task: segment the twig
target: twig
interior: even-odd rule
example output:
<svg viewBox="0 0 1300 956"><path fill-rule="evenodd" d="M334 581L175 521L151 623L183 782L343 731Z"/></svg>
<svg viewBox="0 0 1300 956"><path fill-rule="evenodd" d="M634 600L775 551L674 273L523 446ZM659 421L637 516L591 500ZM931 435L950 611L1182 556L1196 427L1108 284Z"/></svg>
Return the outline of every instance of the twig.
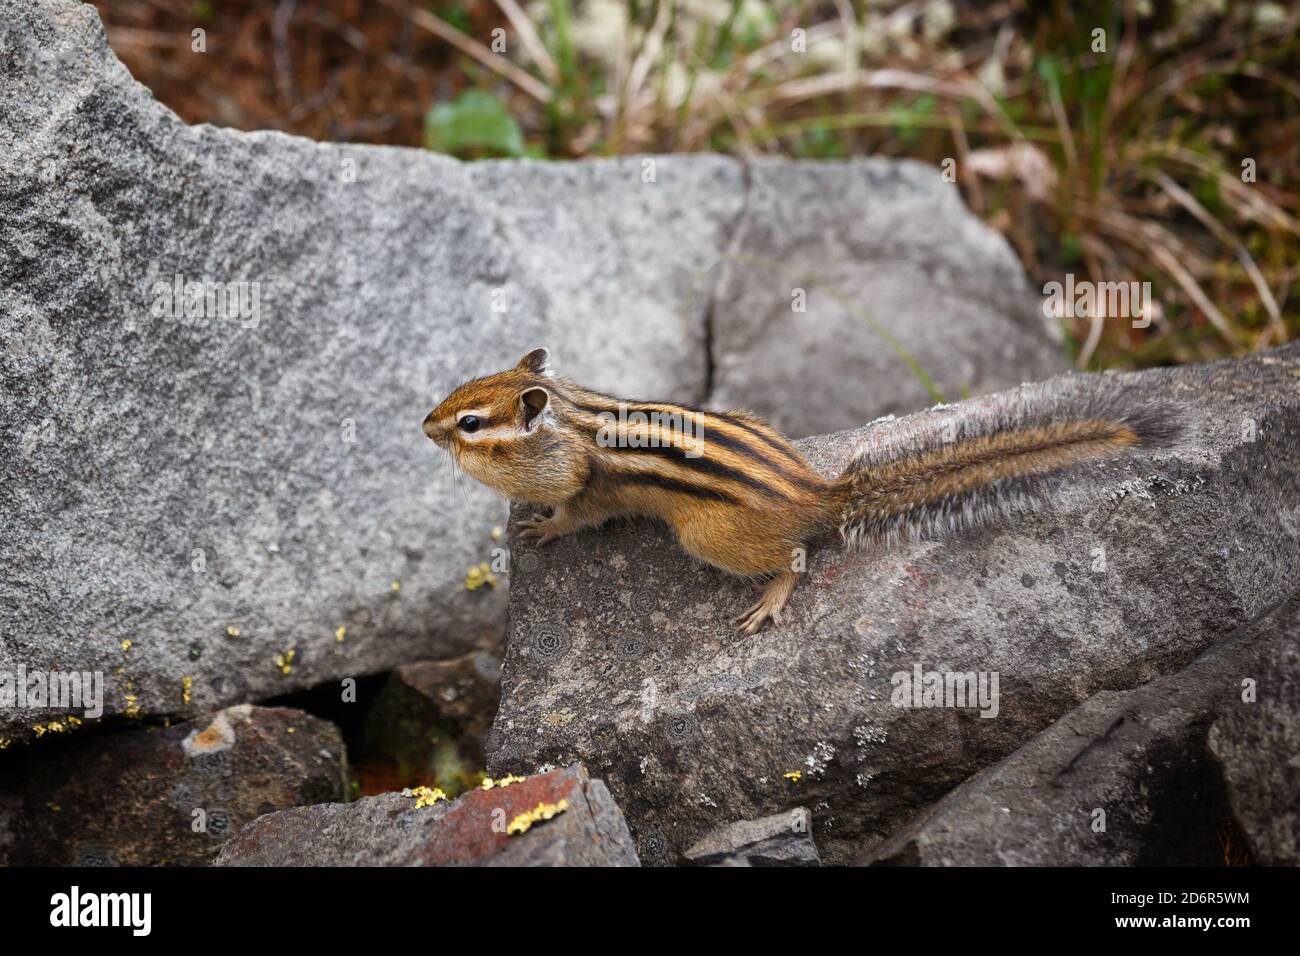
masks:
<svg viewBox="0 0 1300 956"><path fill-rule="evenodd" d="M510 61L470 38L434 14L419 8L410 8L395 0L378 0L381 4L406 17L410 22L442 39L516 85L524 92L540 102L547 103L552 99L552 92L545 84Z"/></svg>
<svg viewBox="0 0 1300 956"><path fill-rule="evenodd" d="M1162 268L1174 278L1193 302L1219 331L1226 341L1236 347L1242 343L1226 318L1207 296L1193 277L1161 242L1153 236L1148 236L1148 241L1141 244L1142 250Z"/></svg>
<svg viewBox="0 0 1300 956"><path fill-rule="evenodd" d="M542 42L532 22L515 0L496 0L497 4L519 36L521 43L529 56L553 86L559 84L561 78L559 69Z"/></svg>
<svg viewBox="0 0 1300 956"><path fill-rule="evenodd" d="M286 104L290 104L297 98L295 94L292 71L292 60L288 40L288 26L294 15L297 0L280 0L272 20L272 33L274 40L274 57L276 87L282 101Z"/></svg>
<svg viewBox="0 0 1300 956"><path fill-rule="evenodd" d="M625 92L625 97L629 103L634 103L638 98L652 64L658 57L668 25L673 4L672 0L660 0L654 21L642 49L634 62L630 71Z"/></svg>
<svg viewBox="0 0 1300 956"><path fill-rule="evenodd" d="M1280 335L1285 340L1285 332L1279 308L1271 290L1253 258L1243 244L1220 223L1190 194L1163 172L1158 172L1153 177L1156 183L1172 198L1181 205L1199 221L1224 245L1233 250L1254 285L1264 306L1270 317L1270 325L1264 336Z"/></svg>

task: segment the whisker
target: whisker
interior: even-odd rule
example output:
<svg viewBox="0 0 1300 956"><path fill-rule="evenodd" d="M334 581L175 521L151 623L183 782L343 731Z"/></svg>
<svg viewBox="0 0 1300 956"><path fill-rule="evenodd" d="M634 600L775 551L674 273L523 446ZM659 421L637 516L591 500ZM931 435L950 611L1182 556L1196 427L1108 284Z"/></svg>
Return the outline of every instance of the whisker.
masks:
<svg viewBox="0 0 1300 956"><path fill-rule="evenodd" d="M468 496L464 486L461 481L462 471L454 453L447 449L445 453L450 463L453 482L453 503L459 501L460 507L468 508Z"/></svg>

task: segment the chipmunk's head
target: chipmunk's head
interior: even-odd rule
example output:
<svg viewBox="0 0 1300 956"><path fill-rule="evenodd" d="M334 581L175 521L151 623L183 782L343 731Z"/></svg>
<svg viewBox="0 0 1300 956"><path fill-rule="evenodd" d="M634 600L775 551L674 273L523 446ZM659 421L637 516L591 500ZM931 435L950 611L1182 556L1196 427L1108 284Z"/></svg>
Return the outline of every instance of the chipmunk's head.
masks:
<svg viewBox="0 0 1300 956"><path fill-rule="evenodd" d="M562 484L566 466L561 437L554 432L553 386L547 349L541 348L529 352L511 369L470 381L458 387L424 419L423 429L427 436L453 455L458 465L474 478L513 499L542 503L555 501L557 480Z"/></svg>

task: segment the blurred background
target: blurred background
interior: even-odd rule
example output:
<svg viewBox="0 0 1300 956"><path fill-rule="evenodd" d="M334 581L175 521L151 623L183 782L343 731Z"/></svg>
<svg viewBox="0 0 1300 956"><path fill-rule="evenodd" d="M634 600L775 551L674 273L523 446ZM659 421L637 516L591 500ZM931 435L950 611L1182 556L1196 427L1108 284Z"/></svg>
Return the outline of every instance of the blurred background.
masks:
<svg viewBox="0 0 1300 956"><path fill-rule="evenodd" d="M1300 333L1300 7L1294 3L1205 0L1062 2L936 0L789 2L753 0L425 0L96 0L110 43L137 79L186 121L247 129L275 129L316 139L402 145L470 158L564 159L649 152L705 151L829 160L862 155L908 157L939 166L951 159L968 205L1008 239L1037 288L1068 274L1097 282L1150 281L1155 313L1145 330L1085 317L1059 319L1073 358L1080 368L1126 368L1185 363L1268 348ZM193 56L196 41L211 55Z"/></svg>

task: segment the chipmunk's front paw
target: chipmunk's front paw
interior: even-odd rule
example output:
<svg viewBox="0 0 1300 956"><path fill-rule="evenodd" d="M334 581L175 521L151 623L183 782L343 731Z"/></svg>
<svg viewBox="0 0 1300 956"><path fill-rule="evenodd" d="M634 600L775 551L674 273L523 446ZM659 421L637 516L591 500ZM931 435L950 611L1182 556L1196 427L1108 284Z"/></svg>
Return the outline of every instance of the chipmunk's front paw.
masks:
<svg viewBox="0 0 1300 956"><path fill-rule="evenodd" d="M566 533L567 529L561 523L556 516L533 515L518 522L519 536L524 539L536 539L540 545L545 545Z"/></svg>

